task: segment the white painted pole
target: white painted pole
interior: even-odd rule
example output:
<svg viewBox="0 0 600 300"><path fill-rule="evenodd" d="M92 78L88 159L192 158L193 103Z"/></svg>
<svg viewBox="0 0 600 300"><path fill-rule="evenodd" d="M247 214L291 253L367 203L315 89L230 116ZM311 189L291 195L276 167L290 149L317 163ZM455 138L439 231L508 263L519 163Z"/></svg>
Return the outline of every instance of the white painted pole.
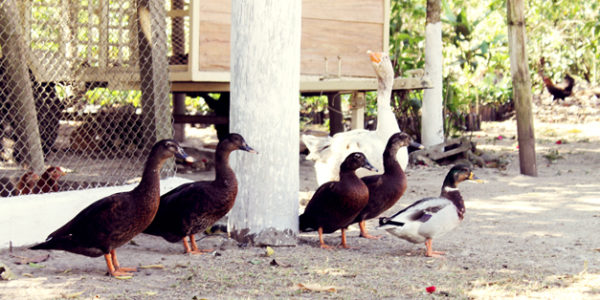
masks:
<svg viewBox="0 0 600 300"><path fill-rule="evenodd" d="M443 86L442 59L442 33L440 17L440 0L427 0L427 13L426 32L425 55L425 71L427 75L431 80L433 88L424 90L422 110L421 129L421 143L426 147L438 144L444 142L443 119L443 100L442 96Z"/></svg>
<svg viewBox="0 0 600 300"><path fill-rule="evenodd" d="M301 14L301 0L276 1L255 0L251 1L232 1L231 50L231 100L230 117L231 131L240 133L259 154L254 156L240 150L232 153L231 162L237 176L239 187L237 199L228 219L229 231L236 240L257 245L295 245L298 227L299 155L299 105Z"/></svg>

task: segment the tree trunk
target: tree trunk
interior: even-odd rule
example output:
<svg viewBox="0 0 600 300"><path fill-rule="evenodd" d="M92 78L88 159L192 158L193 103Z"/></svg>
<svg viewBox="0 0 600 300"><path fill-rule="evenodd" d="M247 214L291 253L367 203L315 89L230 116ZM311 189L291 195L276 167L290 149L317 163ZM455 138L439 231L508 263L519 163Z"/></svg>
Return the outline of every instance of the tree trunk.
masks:
<svg viewBox="0 0 600 300"><path fill-rule="evenodd" d="M524 9L523 0L507 0L508 35L509 47L514 100L517 119L517 129L519 149L520 166L521 174L532 176L537 176L537 171L535 153L535 142L533 120L531 104L531 83L529 74L526 46L526 39L524 17Z"/></svg>
<svg viewBox="0 0 600 300"><path fill-rule="evenodd" d="M34 98L33 96L31 80L28 73L26 48L22 39L21 25L19 19L19 13L15 1L9 0L3 3L0 7L0 28L2 28L0 35L0 45L2 49L6 80L5 86L11 88L10 96L5 100L10 102L11 109L7 115L11 118L17 139L14 146L15 151L19 151L20 155L23 159L22 163L28 164L30 168L37 172L42 172L44 169L44 158L42 148Z"/></svg>
<svg viewBox="0 0 600 300"><path fill-rule="evenodd" d="M228 219L228 230L236 240L257 245L295 245L298 227L299 155L299 91L301 12L301 0L281 1L255 0L255 1L232 1L231 40L231 108L230 119L231 131L242 134L248 143L260 153L255 155L240 151L232 152L231 163L237 175L239 189L237 199Z"/></svg>
<svg viewBox="0 0 600 300"><path fill-rule="evenodd" d="M421 143L425 146L430 146L442 143L444 140L443 117L443 100L442 96L443 86L442 61L442 34L440 16L441 4L441 0L427 0L426 36L425 53L425 71L427 75L431 80L433 88L429 89L425 89L423 96L421 131Z"/></svg>

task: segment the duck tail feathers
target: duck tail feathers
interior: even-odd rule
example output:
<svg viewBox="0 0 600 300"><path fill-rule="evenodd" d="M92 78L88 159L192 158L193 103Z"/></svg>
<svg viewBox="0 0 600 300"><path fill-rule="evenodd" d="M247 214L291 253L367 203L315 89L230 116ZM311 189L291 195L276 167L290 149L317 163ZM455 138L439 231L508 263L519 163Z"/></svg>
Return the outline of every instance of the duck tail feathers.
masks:
<svg viewBox="0 0 600 300"><path fill-rule="evenodd" d="M304 214L303 214L299 216L299 227L300 231L305 232L314 231L316 230L309 220L310 218Z"/></svg>
<svg viewBox="0 0 600 300"><path fill-rule="evenodd" d="M394 221L392 218L384 217L380 218L379 219L379 228L384 229L395 227L401 227L405 225L405 223L401 222Z"/></svg>

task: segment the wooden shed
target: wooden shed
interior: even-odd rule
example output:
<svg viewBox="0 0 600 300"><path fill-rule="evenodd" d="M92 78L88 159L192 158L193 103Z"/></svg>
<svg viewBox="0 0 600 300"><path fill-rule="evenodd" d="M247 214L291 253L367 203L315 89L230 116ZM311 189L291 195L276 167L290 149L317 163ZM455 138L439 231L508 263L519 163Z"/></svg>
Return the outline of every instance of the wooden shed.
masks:
<svg viewBox="0 0 600 300"><path fill-rule="evenodd" d="M389 51L389 30L390 0L302 0L301 78L300 92L312 92L366 90L377 89L373 71L365 54L367 50L380 51ZM229 1L209 1L191 0L187 9L181 10L172 10L166 14L172 17L184 17L190 24L185 43L189 51L183 64L171 66L172 91L227 91L229 88L231 5ZM428 87L430 82L423 78L398 79L395 88L400 89L410 89ZM172 42L183 40L172 38Z"/></svg>
<svg viewBox="0 0 600 300"><path fill-rule="evenodd" d="M33 37L25 36L29 45L37 45L30 66L39 81L71 81L102 82L112 89L130 89L139 87L137 28L138 11L135 4L111 4L107 1L85 4L80 1L59 1L37 2L29 0L20 3L26 33L33 26L45 27L50 34ZM300 88L302 92L373 90L377 88L374 74L365 54L366 50L387 51L389 47L389 30L390 0L302 0L301 80ZM169 69L173 92L207 91L208 92L229 91L231 1L211 0L165 0L167 11L166 27L169 46ZM37 24L41 20L31 17L32 6L65 11L65 19ZM411 89L429 87L427 78L398 78L394 89ZM89 19L87 23L81 23L82 15ZM53 65L48 66L48 57ZM36 61L36 57L45 61ZM82 34L87 37L79 38Z"/></svg>

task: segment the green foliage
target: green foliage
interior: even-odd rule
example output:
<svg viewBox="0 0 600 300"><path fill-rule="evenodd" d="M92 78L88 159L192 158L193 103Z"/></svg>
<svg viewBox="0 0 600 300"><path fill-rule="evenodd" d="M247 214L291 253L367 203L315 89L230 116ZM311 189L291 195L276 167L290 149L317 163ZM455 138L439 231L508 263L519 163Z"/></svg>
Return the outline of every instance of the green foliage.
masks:
<svg viewBox="0 0 600 300"><path fill-rule="evenodd" d="M548 63L546 68L548 75L556 81L560 81L567 73L578 78L598 84L597 66L600 55L598 48L600 33L600 5L598 1L554 1L530 0L526 16L528 37L531 41L528 45L528 51L530 62L530 69L537 70L539 58L545 56ZM534 76L538 83L542 80Z"/></svg>
<svg viewBox="0 0 600 300"><path fill-rule="evenodd" d="M442 8L441 15L444 47L443 51L444 93L446 132L458 129L452 127L455 120L470 112L478 105L500 105L512 100L512 84L507 36L506 13L506 0L477 1L473 0L441 0ZM600 36L600 2L580 0L569 1L559 0L548 1L542 0L528 0L525 5L529 65L534 91L540 91L542 82L537 73L540 57L545 56L547 62L546 73L559 83L567 72L578 80L587 80L593 85L598 85L598 68ZM407 0L392 0L391 6L390 39L390 54L395 61L396 71L400 74L406 69L423 68L424 32L426 13L425 1ZM408 110L400 113L409 114Z"/></svg>
<svg viewBox="0 0 600 300"><path fill-rule="evenodd" d="M316 120L315 115L319 113L324 111L328 106L328 101L327 96L323 95L318 96L300 96L300 127L302 131L310 124L314 124ZM329 127L329 119L326 118L324 126Z"/></svg>
<svg viewBox="0 0 600 300"><path fill-rule="evenodd" d="M124 104L130 104L136 107L140 107L141 101L141 91L137 90L113 90L105 88L95 88L97 89L90 90L86 92L85 97L86 102L90 104L105 106Z"/></svg>
<svg viewBox="0 0 600 300"><path fill-rule="evenodd" d="M391 4L390 29L390 57L394 65L394 68L397 74L402 74L404 70L416 69L424 67L424 54L422 50L424 47L424 31L426 11L423 1L411 0L406 0L402 1L394 0Z"/></svg>

